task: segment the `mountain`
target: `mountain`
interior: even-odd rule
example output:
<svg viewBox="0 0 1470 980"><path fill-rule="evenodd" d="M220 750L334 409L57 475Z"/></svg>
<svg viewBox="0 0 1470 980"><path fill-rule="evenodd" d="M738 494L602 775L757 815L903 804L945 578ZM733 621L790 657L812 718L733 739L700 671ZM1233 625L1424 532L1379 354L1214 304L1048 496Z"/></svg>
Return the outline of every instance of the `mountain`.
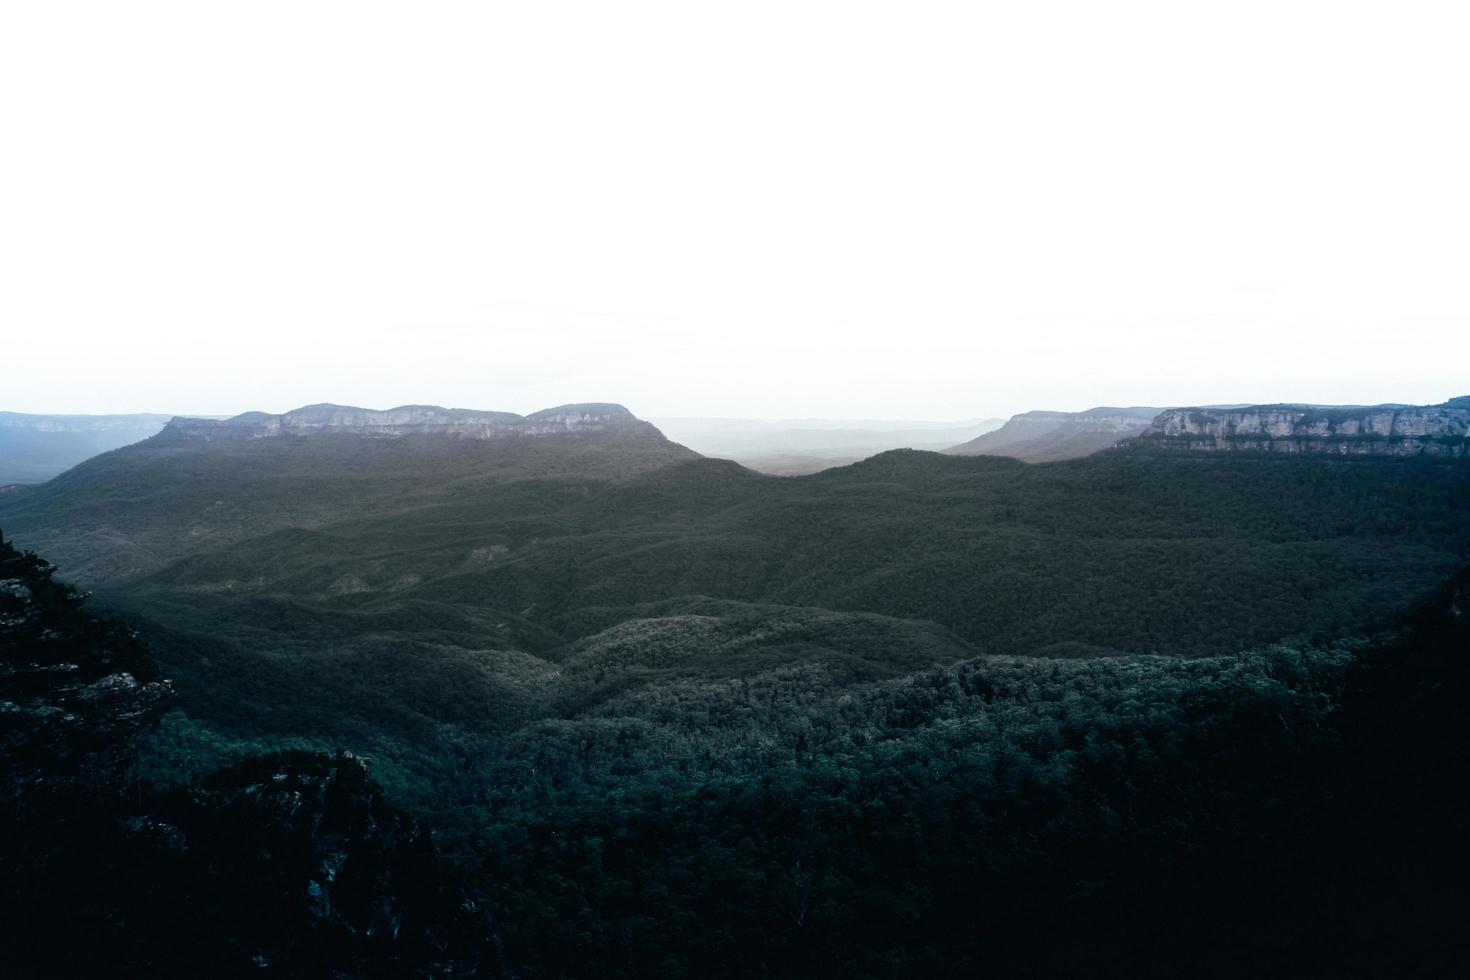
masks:
<svg viewBox="0 0 1470 980"><path fill-rule="evenodd" d="M953 455L995 455L1011 457L1028 462L1045 462L1084 457L1110 447L1147 429L1161 409L1132 407L1128 408L1096 408L1081 412L1033 411L1015 415L998 429L944 450Z"/></svg>
<svg viewBox="0 0 1470 980"><path fill-rule="evenodd" d="M360 976L370 954L453 971L489 936L514 976L991 976L1210 975L1458 975L1463 864L1454 861L1464 757L1464 566L1470 534L1470 463L1452 458L1179 452L1144 441L1051 465L900 450L806 477L776 478L694 454L639 426L526 434L513 419L358 418L334 408L173 431L90 461L44 486L0 498L0 524L22 544L54 543L64 576L85 578L94 604L142 632L175 693L169 713L137 743L132 809L107 810L103 833L16 834L0 919L54 937L95 909L139 963L171 933L264 959L277 975L331 975L295 957L331 946L333 969ZM420 819L460 870L449 876L413 858L428 839ZM12 660L37 676L76 657L40 658L33 643ZM50 975L96 973L62 960Z"/></svg>
<svg viewBox="0 0 1470 980"><path fill-rule="evenodd" d="M1138 438L1152 447L1208 451L1252 451L1344 455L1430 456L1445 458L1470 457L1470 395L1431 406L1384 405L1368 406L1255 405L1224 410L1212 408L1182 408L1163 411Z"/></svg>
<svg viewBox="0 0 1470 980"><path fill-rule="evenodd" d="M96 455L149 438L159 432L170 419L164 415L36 415L0 412L0 485L43 482Z"/></svg>
<svg viewBox="0 0 1470 980"><path fill-rule="evenodd" d="M411 405L383 412L329 405L312 406L283 414L249 413L226 420L175 418L148 440L91 459L46 484L19 494L0 495L5 528L63 564L73 581L91 582L137 574L195 549L215 547L283 528L312 528L347 516L405 509L440 498L471 500L491 486L528 480L569 481L580 487L628 479L653 469L698 458L619 405L566 405L525 416Z"/></svg>
<svg viewBox="0 0 1470 980"><path fill-rule="evenodd" d="M438 406L408 405L382 411L329 404L312 405L279 415L252 411L226 420L175 418L162 431L167 441L179 442L346 435L369 438L396 438L419 435L449 436L482 441L572 435L600 435L625 439L657 440L660 434L655 427L634 417L624 406L601 403L563 405L523 417L513 413L442 408Z"/></svg>
<svg viewBox="0 0 1470 980"><path fill-rule="evenodd" d="M938 451L997 428L1002 420L990 419L959 422L925 422L906 420L863 420L807 419L765 420L726 418L662 418L652 420L666 435L706 456L731 459L759 472L782 476L803 475L859 461L889 450L904 448Z"/></svg>
<svg viewBox="0 0 1470 980"><path fill-rule="evenodd" d="M487 815L482 782L510 745L544 743L548 726L591 731L626 715L636 730L669 692L691 685L733 724L751 686L842 693L982 656L1203 658L1380 626L1426 596L1463 561L1470 530L1470 476L1459 462L1176 453L1135 446L1039 467L993 456L959 457L904 449L807 477L771 478L636 432L626 440L600 433L483 439L418 434L384 437L335 432L220 439L171 435L101 456L24 495L0 498L0 527L26 546L51 548L65 575L95 591L94 602L146 631L180 704L143 756L156 779L231 763L243 751L348 749L371 758L391 799L434 821L453 852L470 847Z"/></svg>

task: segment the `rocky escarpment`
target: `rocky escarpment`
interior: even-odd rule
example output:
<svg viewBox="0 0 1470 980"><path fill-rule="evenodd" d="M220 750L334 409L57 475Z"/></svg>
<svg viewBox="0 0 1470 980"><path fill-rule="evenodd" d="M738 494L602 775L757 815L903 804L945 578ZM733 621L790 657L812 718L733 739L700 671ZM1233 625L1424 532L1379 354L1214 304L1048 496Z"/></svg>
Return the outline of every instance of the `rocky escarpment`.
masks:
<svg viewBox="0 0 1470 980"><path fill-rule="evenodd" d="M408 405L382 411L327 404L308 406L278 415L252 411L226 420L176 418L170 421L158 438L162 441L240 441L279 437L342 434L381 438L396 438L413 435L441 435L480 440L572 434L597 433L658 437L658 430L618 404L589 403L560 406L523 416L514 413L443 408L438 406Z"/></svg>
<svg viewBox="0 0 1470 980"><path fill-rule="evenodd" d="M1033 462L1040 462L1082 457L1112 446L1147 429L1160 409L1144 407L1100 407L1081 412L1035 411L1015 415L1000 428L945 451L955 455L1002 455Z"/></svg>
<svg viewBox="0 0 1470 980"><path fill-rule="evenodd" d="M1202 408L1172 409L1162 412L1138 438L1138 446L1206 451L1254 451L1326 454L1348 456L1424 456L1440 458L1470 458L1470 395L1432 406L1381 405L1356 406L1261 405L1225 410Z"/></svg>
<svg viewBox="0 0 1470 980"><path fill-rule="evenodd" d="M33 555L20 553L0 539L0 804L21 811L61 798L103 799L118 795L130 781L137 744L167 709L173 695L132 630L84 615L78 594L53 580L54 567Z"/></svg>

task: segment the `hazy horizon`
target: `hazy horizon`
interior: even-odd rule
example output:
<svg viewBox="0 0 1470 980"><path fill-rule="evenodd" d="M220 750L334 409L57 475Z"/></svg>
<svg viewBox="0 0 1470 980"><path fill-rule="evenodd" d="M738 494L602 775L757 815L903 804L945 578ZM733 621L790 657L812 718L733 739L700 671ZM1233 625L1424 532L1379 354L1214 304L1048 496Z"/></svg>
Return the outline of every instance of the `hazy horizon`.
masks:
<svg viewBox="0 0 1470 980"><path fill-rule="evenodd" d="M613 398L574 398L559 402L509 407L496 403L460 404L439 399L371 404L328 398L322 398L265 408L255 406L223 411L200 412L151 409L78 411L54 410L45 407L17 408L11 403L0 404L0 414L86 417L147 415L194 418L227 418L254 411L281 414L312 405L327 404L381 411L412 405L431 405L445 408L481 411L504 411L524 415L565 404L604 403L621 404L639 418L654 423L736 423L788 429L932 428L969 425L1005 420L1032 411L1082 412L1096 408L1187 407L1281 404L1298 404L1332 406L1370 406L1382 404L1435 405L1470 393L1470 381L1439 396L1432 393L1417 399L1402 398L1324 400L1295 398L1253 400L1225 399L1149 403L1121 400L1108 403L1020 404L1013 411L949 417L903 415L858 417L837 415L763 416L748 414L706 415L687 413L650 413L631 403Z"/></svg>

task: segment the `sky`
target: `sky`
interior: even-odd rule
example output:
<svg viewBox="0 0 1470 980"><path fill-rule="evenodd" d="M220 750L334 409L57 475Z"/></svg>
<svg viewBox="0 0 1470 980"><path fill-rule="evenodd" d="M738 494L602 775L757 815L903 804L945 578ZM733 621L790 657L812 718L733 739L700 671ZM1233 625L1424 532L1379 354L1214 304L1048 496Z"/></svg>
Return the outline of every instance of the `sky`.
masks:
<svg viewBox="0 0 1470 980"><path fill-rule="evenodd" d="M0 32L0 411L225 414L327 401L376 407L418 402L523 412L572 401L619 401L643 416L959 419L1108 404L1439 402L1470 388L1470 6L1457 2L903 2L577 3L49 2L8 5Z"/></svg>

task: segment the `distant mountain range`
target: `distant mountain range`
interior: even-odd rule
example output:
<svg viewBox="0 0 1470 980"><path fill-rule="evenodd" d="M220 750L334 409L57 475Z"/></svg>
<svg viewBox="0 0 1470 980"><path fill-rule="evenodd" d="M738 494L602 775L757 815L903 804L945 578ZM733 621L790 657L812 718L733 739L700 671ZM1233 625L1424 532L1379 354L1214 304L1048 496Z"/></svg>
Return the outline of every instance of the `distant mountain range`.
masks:
<svg viewBox="0 0 1470 980"><path fill-rule="evenodd" d="M1429 455L1459 457L1470 454L1470 395L1431 406L1388 404L1374 406L1262 405L1217 405L1188 408L1101 407L1079 412L1029 411L1009 418L943 422L896 420L681 418L639 419L622 406L603 402L565 405L525 415L411 404L383 411L322 403L279 414L249 412L230 418L172 417L152 414L105 416L31 415L0 411L0 487L42 483L97 455L160 435L156 448L167 444L352 435L379 438L443 435L469 441L602 434L656 448L652 457L628 456L629 474L670 452L685 460L699 455L733 460L760 473L785 476L806 475L849 464L895 449L935 451L959 456L996 455L1037 463L1081 458L1138 437L1151 448L1328 453L1342 455ZM606 457L599 467L619 466Z"/></svg>
<svg viewBox="0 0 1470 980"><path fill-rule="evenodd" d="M1423 455L1458 458L1470 455L1470 395L1435 405L1330 406L1297 404L1222 405L1176 408L1133 407L1125 408L1100 407L1081 412L1031 411L1014 416L998 429L946 450L953 455L1000 455L1035 463L1084 457L1134 438L1148 448L1202 451L1256 451L1321 453L1339 455Z"/></svg>
<svg viewBox="0 0 1470 980"><path fill-rule="evenodd" d="M406 405L384 411L330 404L316 404L281 414L250 412L222 420L179 418L171 420L162 432L166 439L239 440L348 434L380 438L393 438L416 435L447 435L481 440L505 438L598 433L646 438L660 438L657 428L639 419L621 405L601 403L563 405L524 416L506 412L446 408L429 405Z"/></svg>
<svg viewBox="0 0 1470 980"><path fill-rule="evenodd" d="M427 497L474 498L491 486L527 480L574 481L580 486L624 480L651 470L700 458L619 405L566 405L525 416L420 405L382 411L320 404L277 415L252 411L226 420L175 418L148 440L88 460L43 485L0 496L7 512L6 531L39 520L52 530L45 542L77 578L109 578L142 572L187 549L219 546L284 527L310 527L351 514L362 516L388 508L413 507Z"/></svg>
<svg viewBox="0 0 1470 980"><path fill-rule="evenodd" d="M281 414L249 413L226 420L175 419L151 439L89 460L45 484L0 496L0 528L55 560L73 581L110 592L119 584L173 601L187 592L190 618L205 596L293 596L293 601L393 605L408 600L497 609L496 622L538 651L583 635L578 613L690 596L872 613L937 622L968 642L1015 653L1067 641L1120 650L1216 650L1221 636L1271 640L1312 616L1333 620L1339 597L1310 612L1299 602L1285 619L1254 608L1225 610L1213 634L1182 606L1171 621L1153 598L1174 587L1157 575L1198 576L1227 553L1221 535L1250 552L1237 560L1264 576L1263 555L1282 569L1291 564L1269 540L1276 525L1253 528L1261 514L1276 515L1282 494L1295 495L1296 523L1314 521L1320 504L1311 479L1292 468L1257 471L1257 459L1213 459L1209 481L1144 440L1064 466L1029 467L1011 460L897 449L800 479L773 479L727 461L703 458L620 406L583 403L521 415L414 406L382 411L321 404ZM1050 442L1053 454L1124 440L1152 408L1029 414L1009 424ZM1234 516L1215 527L1207 550L1177 547L1139 563L1129 550L1183 519L1174 513L1180 493L1215 493L1236 482ZM1086 524L1096 537L1086 560L1052 553L1046 537ZM1122 480L1130 505L1084 488ZM1101 612L1112 606L1153 609L1146 621ZM1411 554L1402 563L1438 576L1444 568ZM1202 533L1192 526L1174 528L1185 543ZM1106 569L1138 564L1120 581ZM1352 568L1364 556L1344 549L1341 557ZM1406 572L1399 580L1411 589L1424 584ZM1339 482L1373 482L1367 471Z"/></svg>
<svg viewBox="0 0 1470 980"><path fill-rule="evenodd" d="M1015 415L998 429L944 450L952 455L1000 455L1031 462L1046 462L1087 456L1146 431L1162 409L1150 407L1100 407L1080 412L1032 411Z"/></svg>
<svg viewBox="0 0 1470 980"><path fill-rule="evenodd" d="M897 448L939 451L999 428L1002 419L946 421L823 419L658 418L651 420L665 435L707 456L731 459L752 469L774 475L802 475L848 464Z"/></svg>
<svg viewBox="0 0 1470 980"><path fill-rule="evenodd" d="M0 412L0 485L44 482L85 460L101 453L149 438L159 432L169 420L169 416L153 414L118 415L41 415Z"/></svg>

